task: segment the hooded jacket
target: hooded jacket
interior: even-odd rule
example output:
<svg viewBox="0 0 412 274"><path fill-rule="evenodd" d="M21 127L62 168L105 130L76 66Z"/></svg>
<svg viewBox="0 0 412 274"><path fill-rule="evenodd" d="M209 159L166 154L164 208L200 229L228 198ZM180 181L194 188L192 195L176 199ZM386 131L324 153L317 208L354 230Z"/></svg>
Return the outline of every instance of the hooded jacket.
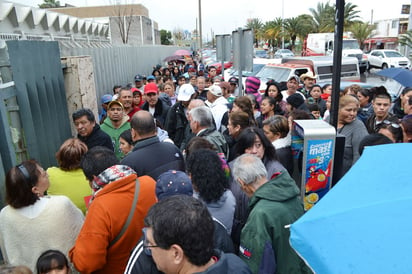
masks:
<svg viewBox="0 0 412 274"><path fill-rule="evenodd" d="M123 153L120 149L120 144L119 139L122 132L126 130L130 129L130 124L128 121L129 117L125 114L122 119L122 121L121 125L117 128L113 127L113 125L110 119L111 118L106 118L101 126L101 129L111 137L112 142L114 149L115 154L116 156L119 160L123 157Z"/></svg>
<svg viewBox="0 0 412 274"><path fill-rule="evenodd" d="M160 122L162 126L164 126L168 112L170 108L170 106L162 100L159 98L155 106L154 117L154 118ZM144 110L149 111L149 106L148 102L146 102L142 105L141 109Z"/></svg>
<svg viewBox="0 0 412 274"><path fill-rule="evenodd" d="M135 189L135 184L137 176L135 172L129 173L124 171L128 168L121 165L117 165L107 169L98 176L99 179L103 173L109 173L114 168L118 168L119 172L113 173L108 181L104 178L99 180L95 180L97 184L92 184L95 192L84 223L74 246L69 253L69 257L77 270L81 273L109 274L114 273L123 273L125 269L131 251L142 235L142 229L144 226L144 218L152 205L156 202L155 189L156 182L148 176L139 177L139 181L140 187L138 195L138 201L134 215L128 227L120 239L113 245L109 246L121 230L128 217L133 201Z"/></svg>
<svg viewBox="0 0 412 274"><path fill-rule="evenodd" d="M300 197L300 193L294 181L287 172L283 172L278 176L259 187L253 195L249 203L250 214L241 234L240 252L240 256L248 265L253 273L270 273L284 274L295 273L311 273L309 269L303 261L290 246L289 242L290 230L284 226L294 222L304 213L303 204ZM267 267L271 272L261 270L263 266Z"/></svg>

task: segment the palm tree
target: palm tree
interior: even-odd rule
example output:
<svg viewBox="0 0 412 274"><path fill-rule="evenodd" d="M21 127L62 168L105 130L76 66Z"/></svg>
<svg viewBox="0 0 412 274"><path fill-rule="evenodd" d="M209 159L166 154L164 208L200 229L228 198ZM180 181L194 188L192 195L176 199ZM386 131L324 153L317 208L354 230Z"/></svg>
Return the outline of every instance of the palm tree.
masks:
<svg viewBox="0 0 412 274"><path fill-rule="evenodd" d="M54 8L61 7L60 4L60 2L55 0L44 0L44 3L37 5L40 6L38 7L43 9L48 8Z"/></svg>
<svg viewBox="0 0 412 274"><path fill-rule="evenodd" d="M400 35L399 40L399 44L412 48L412 30L408 30L408 31Z"/></svg>
<svg viewBox="0 0 412 274"><path fill-rule="evenodd" d="M266 22L263 27L263 36L262 38L268 41L270 45L279 47L279 42L281 38L282 26L282 18L278 17L271 21Z"/></svg>
<svg viewBox="0 0 412 274"><path fill-rule="evenodd" d="M356 10L358 9L358 6L349 2L345 4L344 11L344 29L349 29L353 23L363 23L358 19L360 19L359 14L360 10Z"/></svg>
<svg viewBox="0 0 412 274"><path fill-rule="evenodd" d="M256 47L260 46L258 45L259 39L262 35L263 24L261 20L257 18L251 18L253 19L249 19L245 27L245 28L250 29L252 29L254 34L254 42L256 45Z"/></svg>
<svg viewBox="0 0 412 274"><path fill-rule="evenodd" d="M316 30L316 32L333 32L334 28L334 20L335 8L329 4L329 2L325 3L318 3L316 9L312 8L309 9L312 15L315 22Z"/></svg>
<svg viewBox="0 0 412 274"><path fill-rule="evenodd" d="M364 41L370 37L374 31L376 27L366 22L356 22L351 25L351 26L349 30L351 31L353 36L358 42L361 50L363 50L365 45Z"/></svg>
<svg viewBox="0 0 412 274"><path fill-rule="evenodd" d="M300 32L301 26L301 21L296 17L291 17L293 18L289 18L284 21L284 26L285 34L289 36L291 44L291 49L293 50L295 46L295 43L296 39Z"/></svg>

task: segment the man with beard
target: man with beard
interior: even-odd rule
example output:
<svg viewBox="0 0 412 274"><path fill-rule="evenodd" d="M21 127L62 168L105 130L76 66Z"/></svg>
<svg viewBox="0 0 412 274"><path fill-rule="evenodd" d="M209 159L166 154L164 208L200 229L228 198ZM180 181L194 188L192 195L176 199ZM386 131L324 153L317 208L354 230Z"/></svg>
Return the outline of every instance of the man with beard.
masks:
<svg viewBox="0 0 412 274"><path fill-rule="evenodd" d="M129 116L128 120L129 122L134 113L136 113L139 109L133 105L133 92L129 89L125 87L122 87L119 93L119 97L118 100L123 106L125 114L126 114Z"/></svg>
<svg viewBox="0 0 412 274"><path fill-rule="evenodd" d="M166 103L159 99L158 87L157 87L156 83L148 83L144 88L144 93L146 96L146 101L142 106L142 110L146 110L150 112L154 117L157 121L159 121L162 127L165 123L167 115L168 112L170 108Z"/></svg>
<svg viewBox="0 0 412 274"><path fill-rule="evenodd" d="M105 122L101 125L101 129L111 137L114 148L114 153L115 151L116 157L120 160L123 155L120 149L120 143L119 139L122 132L130 128L130 124L128 121L128 116L124 114L123 106L120 102L116 101L112 101L108 104L107 117L104 121Z"/></svg>

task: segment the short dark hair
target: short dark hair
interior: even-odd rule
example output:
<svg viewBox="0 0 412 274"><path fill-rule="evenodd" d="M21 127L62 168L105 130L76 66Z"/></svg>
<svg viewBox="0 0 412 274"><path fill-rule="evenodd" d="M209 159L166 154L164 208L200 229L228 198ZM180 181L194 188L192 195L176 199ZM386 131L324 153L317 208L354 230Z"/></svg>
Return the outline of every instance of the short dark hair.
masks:
<svg viewBox="0 0 412 274"><path fill-rule="evenodd" d="M375 101L376 98L389 99L390 103L392 99L386 88L384 86L380 86L378 87L374 87L370 89L370 95L371 93L373 97L373 101Z"/></svg>
<svg viewBox="0 0 412 274"><path fill-rule="evenodd" d="M82 156L86 153L88 149L86 144L81 141L77 138L70 138L63 143L60 147L56 154L56 158L60 168L66 171L74 170L80 168L80 163Z"/></svg>
<svg viewBox="0 0 412 274"><path fill-rule="evenodd" d="M168 249L174 244L179 245L182 249L189 262L197 266L203 266L209 261L213 254L214 242L214 225L213 220L207 208L202 201L186 195L175 195L161 200L152 206L145 218L145 226L152 228L154 240L157 246L163 249Z"/></svg>
<svg viewBox="0 0 412 274"><path fill-rule="evenodd" d="M248 127L242 131L238 138L238 142L236 144L234 149L235 151L235 157L239 156L245 153L245 150L253 146L255 141L255 137L258 136L265 150L264 155L262 161L267 160L278 160L276 153L276 151L274 147L270 141L265 135L262 129L257 127Z"/></svg>
<svg viewBox="0 0 412 274"><path fill-rule="evenodd" d="M68 260L64 254L61 251L57 250L47 250L41 254L37 260L36 266L37 272L38 274L47 273L55 269L62 269L66 266L69 270L69 265Z"/></svg>
<svg viewBox="0 0 412 274"><path fill-rule="evenodd" d="M359 146L359 154L362 155L363 151L366 146L372 146L384 144L389 144L393 143L391 139L390 139L386 136L380 133L374 133L367 135L360 141Z"/></svg>
<svg viewBox="0 0 412 274"><path fill-rule="evenodd" d="M36 185L39 179L40 175L38 168L39 165L37 161L33 160L29 160L21 162L21 164L10 169L6 176L5 180L6 192L6 202L12 207L17 209L28 206L34 204L38 200L38 196L32 192L32 188Z"/></svg>
<svg viewBox="0 0 412 274"><path fill-rule="evenodd" d="M141 110L132 116L132 118L130 122L131 128L133 128L138 134L143 135L154 133L156 133L156 125L155 120L153 116L150 112L143 110ZM147 115L143 114L147 113Z"/></svg>
<svg viewBox="0 0 412 274"><path fill-rule="evenodd" d="M77 119L78 119L84 116L86 116L89 122L95 122L95 117L93 113L90 109L86 108L83 108L76 111L72 114L72 119L74 123Z"/></svg>
<svg viewBox="0 0 412 274"><path fill-rule="evenodd" d="M82 158L80 165L83 170L83 172L88 180L91 181L93 180L93 176L97 176L101 173L106 169L114 165L118 165L119 161L113 151L105 147L101 146L95 146L89 150Z"/></svg>
<svg viewBox="0 0 412 274"><path fill-rule="evenodd" d="M190 153L186 163L187 171L191 176L192 183L196 188L199 193L200 198L207 203L218 201L229 186L229 183L222 166L222 162L216 152L209 149L200 149Z"/></svg>
<svg viewBox="0 0 412 274"><path fill-rule="evenodd" d="M187 144L185 151L186 153L186 158L188 158L192 152L196 151L200 149L209 149L213 151L217 151L217 150L216 146L206 139L206 138L198 136L193 136Z"/></svg>

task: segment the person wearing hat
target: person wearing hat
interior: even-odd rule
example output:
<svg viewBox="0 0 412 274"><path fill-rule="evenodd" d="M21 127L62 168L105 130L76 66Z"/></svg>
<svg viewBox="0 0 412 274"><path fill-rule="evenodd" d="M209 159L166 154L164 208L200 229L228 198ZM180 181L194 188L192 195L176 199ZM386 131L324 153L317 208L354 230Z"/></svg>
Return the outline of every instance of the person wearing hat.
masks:
<svg viewBox="0 0 412 274"><path fill-rule="evenodd" d="M168 113L164 127L164 129L168 132L169 136L173 141L177 147L180 147L182 143L185 138L186 132L185 128L187 127L188 123L187 115L186 114L188 106L190 102L194 97L196 93L192 85L190 84L183 84L180 88L179 96L178 94L177 98L177 102L173 105Z"/></svg>
<svg viewBox="0 0 412 274"><path fill-rule="evenodd" d="M122 87L119 93L119 97L117 101L118 101L122 104L124 111L124 113L128 115L129 118L128 118L130 122L131 117L138 111L140 110L139 108L134 106L133 102L134 102L133 94L132 90L126 87Z"/></svg>
<svg viewBox="0 0 412 274"><path fill-rule="evenodd" d="M227 103L233 103L233 102L236 98L231 91L231 87L229 83L230 82L223 81L219 83L220 88L221 88L223 93L223 97L229 102Z"/></svg>
<svg viewBox="0 0 412 274"><path fill-rule="evenodd" d="M305 102L305 99L303 99L301 94L297 93L295 93L291 95L286 99L287 103L286 107L288 112L289 113L296 109L303 110L307 112L307 113L311 113L310 112Z"/></svg>
<svg viewBox="0 0 412 274"><path fill-rule="evenodd" d="M233 94L235 97L239 96L239 93L238 80L235 76L231 76L233 77L230 77L228 81L230 85L229 93Z"/></svg>
<svg viewBox="0 0 412 274"><path fill-rule="evenodd" d="M112 101L112 95L108 94L106 94L101 97L101 102L102 110L99 116L99 123L102 124L105 119L107 115L107 106L110 101Z"/></svg>
<svg viewBox="0 0 412 274"><path fill-rule="evenodd" d="M206 105L211 109L215 123L216 127L216 131L222 132L227 128L221 129L223 116L228 112L228 102L224 96L221 87L217 84L213 84L208 88Z"/></svg>
<svg viewBox="0 0 412 274"><path fill-rule="evenodd" d="M154 75L149 75L148 77L147 75L146 81L147 79L147 83L151 83L155 82L156 79Z"/></svg>
<svg viewBox="0 0 412 274"><path fill-rule="evenodd" d="M162 128L164 125L166 120L167 114L170 108L164 101L160 100L159 101L159 97L158 86L154 83L147 83L144 88L144 93L146 97L146 101L142 106L142 110L146 110L150 112L154 117L154 118L160 122Z"/></svg>
<svg viewBox="0 0 412 274"><path fill-rule="evenodd" d="M114 151L116 156L119 160L123 157L123 153L120 149L120 136L122 132L130 128L130 124L128 121L128 116L124 112L124 108L122 104L118 101L111 101L108 105L107 114L107 118L103 121L105 122L101 125L101 129L110 136L114 147Z"/></svg>
<svg viewBox="0 0 412 274"><path fill-rule="evenodd" d="M144 86L143 85L143 76L141 74L137 74L134 78L135 83L135 87L138 89L143 90Z"/></svg>
<svg viewBox="0 0 412 274"><path fill-rule="evenodd" d="M291 95L296 93L301 95L304 101L306 99L305 95L298 91L299 85L299 77L295 75L291 75L293 76L290 76L286 84L288 89L281 91L283 98L284 101Z"/></svg>
<svg viewBox="0 0 412 274"><path fill-rule="evenodd" d="M303 86L299 89L298 90L306 96L306 98L310 96L310 91L315 82L316 78L312 71L308 71L300 76L300 79L303 84Z"/></svg>

